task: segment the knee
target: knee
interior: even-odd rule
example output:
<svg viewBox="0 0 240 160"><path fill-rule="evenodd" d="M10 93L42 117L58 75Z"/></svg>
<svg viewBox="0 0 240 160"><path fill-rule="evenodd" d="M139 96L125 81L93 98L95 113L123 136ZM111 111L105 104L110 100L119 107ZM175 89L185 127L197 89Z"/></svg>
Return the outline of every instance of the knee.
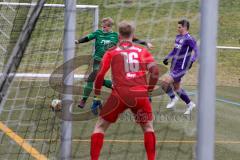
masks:
<svg viewBox="0 0 240 160"><path fill-rule="evenodd" d="M104 134L105 132L105 130L101 127L99 127L95 126L93 133L100 133Z"/></svg>
<svg viewBox="0 0 240 160"><path fill-rule="evenodd" d="M95 70L92 72L91 73L88 78L87 81L88 82L94 82L95 79L97 75L98 71L99 70Z"/></svg>
<svg viewBox="0 0 240 160"><path fill-rule="evenodd" d="M170 79L169 76L166 76L162 78L162 81L165 83L170 83Z"/></svg>
<svg viewBox="0 0 240 160"><path fill-rule="evenodd" d="M109 127L110 123L106 121L101 118L97 121L97 122L94 129L93 133L103 133L103 135L108 127Z"/></svg>
<svg viewBox="0 0 240 160"><path fill-rule="evenodd" d="M146 122L148 123L141 124L142 129L144 133L147 132L154 132L152 121L150 122Z"/></svg>
<svg viewBox="0 0 240 160"><path fill-rule="evenodd" d="M161 87L166 93L168 90L170 86L171 88L171 82L167 79L163 79L161 82Z"/></svg>
<svg viewBox="0 0 240 160"><path fill-rule="evenodd" d="M179 91L181 90L180 84L173 84L174 91L178 92Z"/></svg>
<svg viewBox="0 0 240 160"><path fill-rule="evenodd" d="M173 86L175 87L173 87L175 92L178 92L180 90L179 87Z"/></svg>

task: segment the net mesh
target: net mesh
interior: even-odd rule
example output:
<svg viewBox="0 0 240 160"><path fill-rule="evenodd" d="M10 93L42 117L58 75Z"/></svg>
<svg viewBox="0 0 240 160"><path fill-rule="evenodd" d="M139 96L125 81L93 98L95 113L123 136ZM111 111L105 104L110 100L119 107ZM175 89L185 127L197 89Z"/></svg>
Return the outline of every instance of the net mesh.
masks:
<svg viewBox="0 0 240 160"><path fill-rule="evenodd" d="M7 92L7 94L1 105L0 113L0 121L3 123L28 142L41 153L50 159L56 159L59 154L60 136L60 126L61 122L51 110L49 107L50 102L55 98L60 98L61 94L50 88L48 79L44 78L22 77L15 77ZM64 23L64 8L48 7L44 7L38 20L19 67L17 73L51 74L56 68L62 64L63 60L63 45ZM1 5L0 12L3 23L1 23L1 31L5 34L1 34L1 67L4 68L5 61L7 61L22 29L23 25L30 13L32 7L19 5ZM21 145L16 144L13 139L9 138L3 130L0 134L1 143L0 144L0 159L33 159L32 153L26 152ZM93 10L87 9L81 9L77 8L77 38L84 34L93 30ZM90 43L85 45L88 49L84 51L86 55L92 52L92 44ZM58 3L64 4L64 1L58 1L50 0L45 2L53 4ZM77 56L80 53L78 47ZM37 2L35 1L24 1L27 2Z"/></svg>
<svg viewBox="0 0 240 160"><path fill-rule="evenodd" d="M23 28L24 23L27 18L28 13L30 8L21 9L20 10L18 6L9 6L7 7L1 6L1 16L0 16L2 24L1 22L1 25L0 30L1 34L0 36L1 40L0 53L1 62L0 66L2 70L4 66L5 65L7 61L18 38L21 32L22 26ZM26 0L27 3L31 2L30 0Z"/></svg>
<svg viewBox="0 0 240 160"><path fill-rule="evenodd" d="M58 159L60 143L60 119L48 108L49 102L54 98L60 97L59 93L50 88L48 81L44 78L20 77L15 77L14 80L0 109L0 120L15 132L25 139L40 152L50 159ZM191 24L190 33L199 41L199 0L78 0L79 4L99 5L100 9L100 18L107 17L112 17L116 24L122 20L130 20L135 22L136 26L136 36L140 39L146 40L154 44L154 49L150 51L153 53L156 60L161 63L163 58L173 47L176 31L177 21L183 18L187 18ZM168 101L167 96L153 98L153 108L155 116L154 126L158 141L157 148L158 152L157 159L174 159L188 160L195 159L196 121L195 110L191 117L185 117L181 114L185 111L185 103L179 102L174 112L164 109ZM25 53L17 73L40 73L49 74L62 64L63 56L64 10L60 8L48 7L43 9ZM239 106L239 90L235 89L239 86L240 68L239 63L240 59L239 50L218 49L217 95L221 101L217 101L217 132L216 137L221 139L228 135L227 139L239 140L239 130L235 127L230 127L240 121L236 118L239 114L239 110L232 106ZM119 119L107 132L105 136L107 140L104 145L101 154L101 159L132 159L143 160L146 156L142 140L143 136L139 127L134 123L134 119L130 112L126 112ZM0 41L0 55L1 67L3 67L13 46L29 12L30 7L8 6L0 6L1 20ZM239 11L238 4L238 0L230 2L226 0L220 0L220 24L219 28L220 32L218 41L219 45L235 46L239 45L238 39L239 27L232 25L227 25L238 18L233 11ZM72 159L89 159L89 153L90 145L89 141L96 119L89 121L73 122ZM31 155L25 151L3 132L0 132L0 159L33 159ZM77 9L77 26L76 39L89 33L93 30L92 22L94 18L92 12L86 9L82 10ZM194 64L193 68L190 71L183 79L183 85L190 95L192 99L196 102L196 90L198 83L198 65ZM222 151L226 149L239 157L239 152L231 145L222 147L221 144L216 149L216 155L217 159L228 159ZM76 56L87 54L91 56L93 43L85 43L76 46ZM77 74L82 74L92 69L90 65L79 67L75 72ZM47 0L47 3L59 3L63 4L64 0ZM75 95L75 107L80 97ZM224 18L225 10L230 17ZM227 118L227 114L231 114L232 119ZM83 83L76 79L75 84ZM233 131L230 135L227 131ZM114 30L118 30L115 25ZM13 29L15 25L17 29ZM91 100L87 104L91 104Z"/></svg>

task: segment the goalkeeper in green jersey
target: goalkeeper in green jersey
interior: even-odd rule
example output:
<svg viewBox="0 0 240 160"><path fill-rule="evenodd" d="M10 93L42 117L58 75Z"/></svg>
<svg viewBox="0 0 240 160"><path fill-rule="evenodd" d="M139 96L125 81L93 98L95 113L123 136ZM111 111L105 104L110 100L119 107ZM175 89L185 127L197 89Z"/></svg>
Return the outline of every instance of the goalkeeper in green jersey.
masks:
<svg viewBox="0 0 240 160"><path fill-rule="evenodd" d="M117 32L112 31L113 22L112 18L103 18L101 22L102 22L101 25L102 29L99 29L92 33L91 33L84 37L79 39L80 40L75 40L75 44L83 43L88 42L94 39L95 39L95 51L93 55L93 71L89 74L86 85L84 85L83 92L83 96L78 105L78 107L83 108L84 108L86 102L93 88L93 83L97 75L98 70L100 65L100 63L105 52L110 48L116 45L118 45L117 44L119 40L119 36ZM152 48L152 44L138 39L134 37L133 42L147 46L148 48ZM103 85L106 87L111 88L112 84L111 80L104 80L104 81Z"/></svg>

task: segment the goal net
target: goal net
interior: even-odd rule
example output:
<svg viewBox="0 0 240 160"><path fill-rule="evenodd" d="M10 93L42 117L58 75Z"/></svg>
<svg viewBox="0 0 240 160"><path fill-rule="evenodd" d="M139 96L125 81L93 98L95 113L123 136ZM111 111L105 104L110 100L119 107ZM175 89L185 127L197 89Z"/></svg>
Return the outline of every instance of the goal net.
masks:
<svg viewBox="0 0 240 160"><path fill-rule="evenodd" d="M47 0L38 18L35 26L25 50L21 61L14 78L4 97L1 104L0 111L0 159L33 159L35 154L34 149L40 154L50 159L58 159L60 147L60 125L61 121L48 106L54 98L60 98L61 94L50 87L49 82L49 78L52 72L63 64L63 47L64 25L64 1ZM38 1L25 0L27 1L4 2L0 2L0 18L1 22L0 27L0 62L1 72L5 69L7 63L23 29L23 27L30 15L35 12L34 8ZM93 5L76 5L76 39L95 30L98 26L98 7ZM93 43L83 44L85 49L76 48L76 56L92 54ZM86 65L76 71L77 75L84 74L90 66ZM30 144L30 146L25 147L25 143ZM53 4L57 2L62 4ZM9 136L13 133L13 137Z"/></svg>

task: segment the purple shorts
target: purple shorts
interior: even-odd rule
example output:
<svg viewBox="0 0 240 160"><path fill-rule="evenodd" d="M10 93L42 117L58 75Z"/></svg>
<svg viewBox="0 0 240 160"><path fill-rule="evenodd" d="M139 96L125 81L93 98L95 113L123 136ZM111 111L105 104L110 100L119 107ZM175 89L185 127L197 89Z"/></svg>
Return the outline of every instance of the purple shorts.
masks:
<svg viewBox="0 0 240 160"><path fill-rule="evenodd" d="M178 73L170 72L170 74L169 75L173 78L174 82L181 82L181 78L185 75L185 72L180 73L182 72Z"/></svg>

